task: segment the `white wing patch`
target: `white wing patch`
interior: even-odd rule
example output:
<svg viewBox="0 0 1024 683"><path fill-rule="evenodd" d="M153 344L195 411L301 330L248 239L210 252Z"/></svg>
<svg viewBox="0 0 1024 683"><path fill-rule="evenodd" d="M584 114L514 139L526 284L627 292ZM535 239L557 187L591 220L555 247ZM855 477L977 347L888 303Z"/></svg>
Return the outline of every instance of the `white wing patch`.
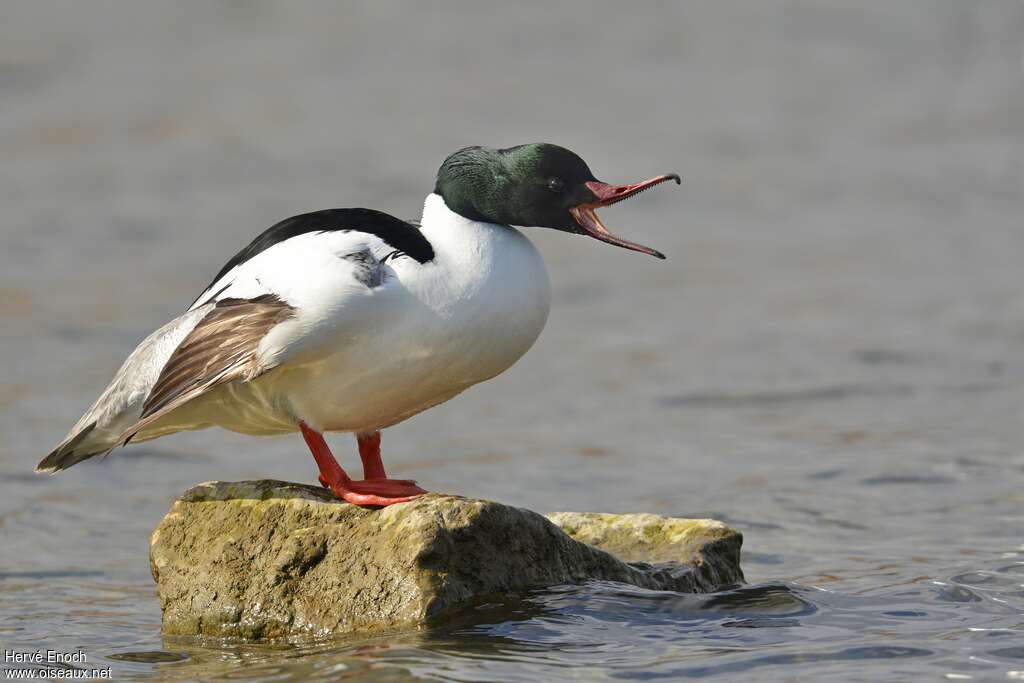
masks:
<svg viewBox="0 0 1024 683"><path fill-rule="evenodd" d="M297 308L314 305L330 292L336 297L339 289L380 286L387 279L388 269L384 262L395 250L377 236L357 231L325 231L305 233L276 244L234 268L209 286L190 308L194 309L206 304L229 298L253 299L266 294L273 294Z"/></svg>

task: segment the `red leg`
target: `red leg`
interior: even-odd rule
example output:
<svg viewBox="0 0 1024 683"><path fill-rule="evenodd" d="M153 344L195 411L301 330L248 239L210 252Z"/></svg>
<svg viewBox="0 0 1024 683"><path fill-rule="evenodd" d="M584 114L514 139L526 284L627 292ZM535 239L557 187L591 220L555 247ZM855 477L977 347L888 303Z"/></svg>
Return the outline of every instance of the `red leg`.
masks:
<svg viewBox="0 0 1024 683"><path fill-rule="evenodd" d="M305 422L300 421L299 426L305 440L311 451L320 471L319 477L321 484L330 489L335 496L348 502L362 506L384 506L408 501L426 492L410 482L383 479L371 481L352 481L335 459L322 435L308 426Z"/></svg>
<svg viewBox="0 0 1024 683"><path fill-rule="evenodd" d="M379 431L368 434L357 434L357 438L358 448L363 467L364 479L386 479L387 477L381 458L380 450L381 436Z"/></svg>
<svg viewBox="0 0 1024 683"><path fill-rule="evenodd" d="M364 480L385 480L410 485L415 485L415 480L395 479L388 479L382 462L380 449L381 435L379 431L368 434L356 434L359 452L363 467Z"/></svg>
<svg viewBox="0 0 1024 683"><path fill-rule="evenodd" d="M380 450L381 435L379 431L368 434L357 434L357 440L360 456L363 466L364 480L353 482L354 486L361 490L376 492L385 495L389 493L395 495L419 495L427 492L417 486L415 480L399 479L388 479L381 459Z"/></svg>

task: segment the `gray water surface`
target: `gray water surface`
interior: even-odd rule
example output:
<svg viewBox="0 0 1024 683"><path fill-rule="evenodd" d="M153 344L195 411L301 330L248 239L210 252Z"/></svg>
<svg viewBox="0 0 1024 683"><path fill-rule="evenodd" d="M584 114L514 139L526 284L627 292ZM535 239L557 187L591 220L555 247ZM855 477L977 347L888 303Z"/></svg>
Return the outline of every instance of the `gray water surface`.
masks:
<svg viewBox="0 0 1024 683"><path fill-rule="evenodd" d="M118 680L214 681L441 680L915 680L1024 678L1024 7L1018 2L935 2L498 3L217 3L7 2L0 23L0 431L0 642L4 649L84 649L90 666L111 666ZM486 606L441 629L365 640L264 646L161 639L158 605L148 567L148 535L177 494L200 480L267 477L315 482L316 468L299 437L254 439L211 429L133 446L48 479L30 471L92 401L139 339L186 307L228 257L267 225L298 212L337 206L368 206L415 218L444 155L470 143L503 146L539 139L579 151L603 181L624 182L676 170L684 179L602 212L611 228L669 254L664 263L578 237L530 229L547 261L554 286L551 320L534 349L508 373L384 434L388 470L434 489L548 510L640 511L721 518L744 532L747 587L705 596L652 593L612 584L558 587ZM331 438L344 464L356 459L349 436Z"/></svg>

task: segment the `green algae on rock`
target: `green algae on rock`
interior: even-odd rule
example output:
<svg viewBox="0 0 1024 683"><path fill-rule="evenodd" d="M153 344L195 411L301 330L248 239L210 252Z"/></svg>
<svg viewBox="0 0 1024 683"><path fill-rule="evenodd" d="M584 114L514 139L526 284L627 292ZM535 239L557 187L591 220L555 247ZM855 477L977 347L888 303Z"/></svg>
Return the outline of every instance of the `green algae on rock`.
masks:
<svg viewBox="0 0 1024 683"><path fill-rule="evenodd" d="M598 513L553 513L550 520L532 511L491 502L437 494L374 511L339 502L318 487L266 480L244 482L211 482L193 487L177 500L152 535L150 560L158 587L165 634L225 636L258 639L298 635L327 635L413 627L442 620L446 614L480 597L595 579L616 581L656 590L708 593L743 581L739 560L741 535L714 520L684 520L646 515L606 515Z"/></svg>
<svg viewBox="0 0 1024 683"><path fill-rule="evenodd" d="M699 561L709 545L716 542L735 546L734 552L738 553L742 538L740 534L723 523L713 519L690 519L667 517L646 513L625 514L556 512L546 516L577 541L598 547L626 562L675 562L687 564Z"/></svg>

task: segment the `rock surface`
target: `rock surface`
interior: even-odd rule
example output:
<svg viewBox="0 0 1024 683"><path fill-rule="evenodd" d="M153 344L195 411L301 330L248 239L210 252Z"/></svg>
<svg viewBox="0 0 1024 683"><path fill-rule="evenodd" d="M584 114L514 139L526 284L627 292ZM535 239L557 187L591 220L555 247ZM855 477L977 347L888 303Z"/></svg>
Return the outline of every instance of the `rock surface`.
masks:
<svg viewBox="0 0 1024 683"><path fill-rule="evenodd" d="M718 542L725 544L727 554L731 549L729 544L735 544L737 556L741 537L737 532L721 522L713 519L689 519L665 517L647 513L625 514L557 512L548 514L547 518L576 540L599 548L626 562L671 563L701 566L709 547ZM710 575L706 578L710 585L721 585L722 581Z"/></svg>
<svg viewBox="0 0 1024 683"><path fill-rule="evenodd" d="M317 487L266 480L245 482L212 482L195 486L180 497L152 534L150 559L159 594L165 634L228 636L255 639L303 634L320 635L410 627L440 619L446 612L484 596L595 579L616 581L651 589L708 593L743 581L739 563L741 535L718 521L666 518L653 515L613 515L598 513L552 513L550 520L532 511L479 500L432 493L409 503L372 511L341 503Z"/></svg>

